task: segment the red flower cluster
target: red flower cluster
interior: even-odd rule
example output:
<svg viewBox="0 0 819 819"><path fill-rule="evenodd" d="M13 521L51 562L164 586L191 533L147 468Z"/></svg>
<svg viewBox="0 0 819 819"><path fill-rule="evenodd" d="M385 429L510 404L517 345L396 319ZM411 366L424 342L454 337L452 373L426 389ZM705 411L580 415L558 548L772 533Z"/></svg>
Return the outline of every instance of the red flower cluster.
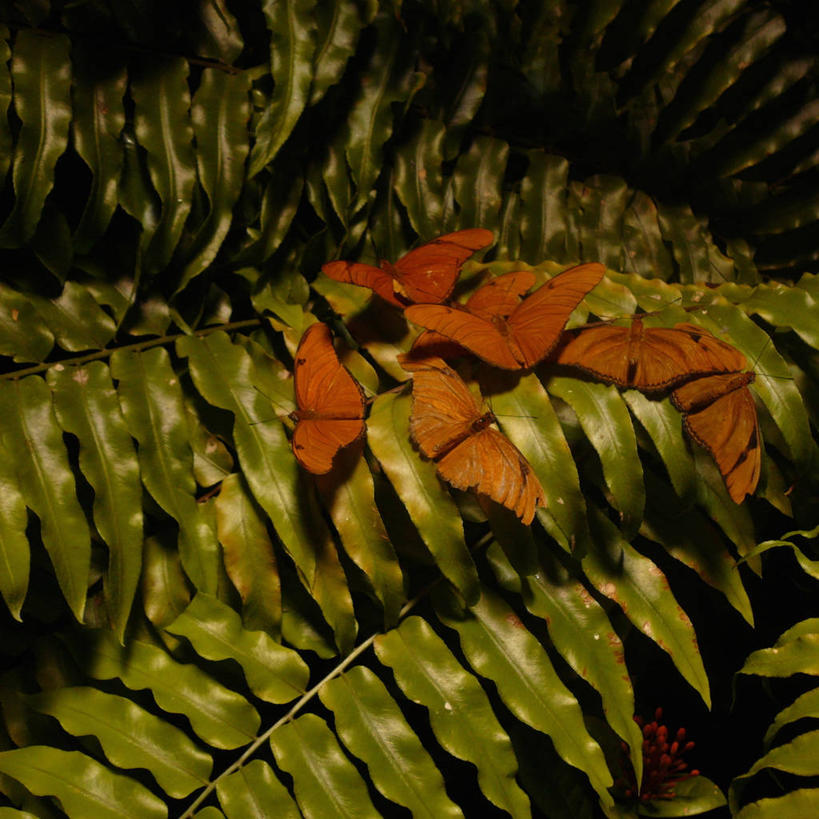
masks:
<svg viewBox="0 0 819 819"><path fill-rule="evenodd" d="M634 720L643 730L643 774L642 783L639 789L639 800L645 802L660 799L670 800L676 796L675 785L688 778L699 775L699 771L695 769L688 771L686 762L682 759L682 755L694 748L694 742L685 740L686 732L684 728L678 729L675 738L669 743L668 728L659 722L662 717L662 708L656 708L654 721L644 725L643 719L635 715ZM633 770L630 770L630 785L625 779L617 783L625 786L624 796L631 799L637 796L636 783ZM624 742L624 750L628 749Z"/></svg>

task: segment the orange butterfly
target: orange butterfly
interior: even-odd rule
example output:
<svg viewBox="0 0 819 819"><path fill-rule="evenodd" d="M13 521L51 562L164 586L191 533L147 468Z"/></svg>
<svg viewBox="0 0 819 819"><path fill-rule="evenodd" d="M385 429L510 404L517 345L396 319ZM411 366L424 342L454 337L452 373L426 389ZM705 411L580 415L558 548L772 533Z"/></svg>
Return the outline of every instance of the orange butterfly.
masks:
<svg viewBox="0 0 819 819"><path fill-rule="evenodd" d="M518 271L500 275L478 289L469 297L464 306L471 313L491 321L496 316L506 319L513 312L520 302L520 297L534 285L536 278L534 274L528 271ZM434 330L425 330L415 339L409 354L410 358L417 359L435 356L443 358L455 357L468 354L467 350Z"/></svg>
<svg viewBox="0 0 819 819"><path fill-rule="evenodd" d="M741 503L747 494L752 494L757 486L761 468L761 447L756 406L748 385L755 380L754 372L734 372L712 375L691 381L672 391L671 401L683 414L683 423L688 434L712 455L725 481L731 498L737 503Z"/></svg>
<svg viewBox="0 0 819 819"><path fill-rule="evenodd" d="M329 329L324 323L315 323L306 330L301 339L295 356L294 377L297 408L290 416L296 423L292 441L293 452L302 466L315 475L330 472L336 453L361 437L364 432L364 396L359 385L339 361L334 349Z"/></svg>
<svg viewBox="0 0 819 819"><path fill-rule="evenodd" d="M744 370L748 362L740 351L693 324L681 323L671 328L645 328L639 316L635 316L628 327L607 324L567 331L554 359L555 363L578 368L607 383L613 383L622 388L634 388L648 392L666 389L698 375Z"/></svg>
<svg viewBox="0 0 819 819"><path fill-rule="evenodd" d="M512 510L527 525L533 521L536 505L545 506L545 495L540 484L523 455L503 434L489 426L495 420L492 412L484 411L460 376L438 357L407 363L404 367L413 372L412 407L410 418L410 436L425 456L435 461L439 476L458 489L473 489Z"/></svg>
<svg viewBox="0 0 819 819"><path fill-rule="evenodd" d="M458 231L441 236L407 253L394 264L383 260L378 268L368 264L343 261L330 262L322 266L322 271L332 279L369 288L386 301L400 308L412 303L435 303L443 301L451 294L463 263L476 251L491 244L494 238L492 231L477 228Z"/></svg>
<svg viewBox="0 0 819 819"><path fill-rule="evenodd" d="M454 305L422 304L406 307L405 316L416 324L435 331L460 345L490 364L510 370L532 367L549 354L558 342L563 328L571 313L588 293L600 282L604 273L604 267L597 263L588 263L567 269L547 282L518 304L514 288L494 305L490 295L481 296L480 309L476 312L469 306Z"/></svg>

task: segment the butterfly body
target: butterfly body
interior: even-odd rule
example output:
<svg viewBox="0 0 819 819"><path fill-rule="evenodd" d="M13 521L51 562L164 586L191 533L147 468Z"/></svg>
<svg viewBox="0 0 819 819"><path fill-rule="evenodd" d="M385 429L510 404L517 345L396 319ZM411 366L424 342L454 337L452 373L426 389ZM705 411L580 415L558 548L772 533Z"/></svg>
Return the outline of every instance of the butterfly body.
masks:
<svg viewBox="0 0 819 819"><path fill-rule="evenodd" d="M359 385L339 361L334 349L329 329L321 322L310 326L302 337L295 357L294 376L297 409L289 416L296 424L292 440L293 452L303 467L314 474L324 474L330 471L337 452L362 436L364 432L364 396Z"/></svg>

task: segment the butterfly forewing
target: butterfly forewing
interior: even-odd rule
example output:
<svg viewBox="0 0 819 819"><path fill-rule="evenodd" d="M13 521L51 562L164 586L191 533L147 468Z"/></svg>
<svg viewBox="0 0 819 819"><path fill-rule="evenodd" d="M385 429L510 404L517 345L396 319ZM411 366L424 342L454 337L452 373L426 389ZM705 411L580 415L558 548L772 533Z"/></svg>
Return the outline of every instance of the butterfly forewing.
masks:
<svg viewBox="0 0 819 819"><path fill-rule="evenodd" d="M336 261L322 265L322 272L330 278L343 283L348 283L368 288L385 300L397 307L401 308L405 305L395 296L393 289L393 277L387 272L377 267L368 264L343 261Z"/></svg>
<svg viewBox="0 0 819 819"><path fill-rule="evenodd" d="M435 303L443 301L450 295L464 262L476 251L491 244L494 237L491 231L477 228L463 230L441 236L407 253L392 266L392 270L408 300L415 303Z"/></svg>
<svg viewBox="0 0 819 819"><path fill-rule="evenodd" d="M508 322L511 336L517 344L521 366L530 367L542 360L554 349L571 314L585 297L601 280L606 269L598 263L588 263L569 268L550 280L522 302L509 317Z"/></svg>

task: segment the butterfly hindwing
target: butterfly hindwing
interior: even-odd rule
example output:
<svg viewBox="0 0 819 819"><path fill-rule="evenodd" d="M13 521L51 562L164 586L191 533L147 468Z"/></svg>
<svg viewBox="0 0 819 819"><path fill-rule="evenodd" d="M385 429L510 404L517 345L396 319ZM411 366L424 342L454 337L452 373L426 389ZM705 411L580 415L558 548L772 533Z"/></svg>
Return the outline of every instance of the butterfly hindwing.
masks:
<svg viewBox="0 0 819 819"><path fill-rule="evenodd" d="M691 381L671 393L672 402L683 412L683 423L688 434L711 454L724 478L731 497L737 504L756 489L761 470L761 443L755 402L748 386L755 378L751 371L713 375Z"/></svg>

